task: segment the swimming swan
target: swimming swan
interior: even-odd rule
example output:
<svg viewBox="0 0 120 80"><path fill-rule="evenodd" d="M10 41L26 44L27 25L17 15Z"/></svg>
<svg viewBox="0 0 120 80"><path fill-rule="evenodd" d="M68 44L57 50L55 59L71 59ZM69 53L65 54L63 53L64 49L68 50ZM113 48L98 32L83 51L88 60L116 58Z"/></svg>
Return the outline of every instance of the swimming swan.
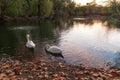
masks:
<svg viewBox="0 0 120 80"><path fill-rule="evenodd" d="M28 33L26 36L27 40L26 45L27 48L35 48L35 45L33 41L31 40L30 39L30 35Z"/></svg>
<svg viewBox="0 0 120 80"><path fill-rule="evenodd" d="M51 46L48 44L46 44L45 47L45 51L48 53L52 54L56 56L60 56L63 57L62 52L62 51L59 47L55 46Z"/></svg>

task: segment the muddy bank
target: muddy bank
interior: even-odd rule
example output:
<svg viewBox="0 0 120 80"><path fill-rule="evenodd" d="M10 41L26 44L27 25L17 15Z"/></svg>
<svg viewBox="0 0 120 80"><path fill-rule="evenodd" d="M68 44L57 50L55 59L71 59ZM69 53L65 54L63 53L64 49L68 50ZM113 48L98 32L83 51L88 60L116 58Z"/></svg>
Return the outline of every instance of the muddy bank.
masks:
<svg viewBox="0 0 120 80"><path fill-rule="evenodd" d="M120 80L120 69L112 69L112 68L108 70L105 70L101 68L91 68L83 66L69 65L64 62L58 61L51 61L47 62L43 59L35 60L27 62L29 61L20 61L15 59L7 58L1 58L0 61L0 80Z"/></svg>

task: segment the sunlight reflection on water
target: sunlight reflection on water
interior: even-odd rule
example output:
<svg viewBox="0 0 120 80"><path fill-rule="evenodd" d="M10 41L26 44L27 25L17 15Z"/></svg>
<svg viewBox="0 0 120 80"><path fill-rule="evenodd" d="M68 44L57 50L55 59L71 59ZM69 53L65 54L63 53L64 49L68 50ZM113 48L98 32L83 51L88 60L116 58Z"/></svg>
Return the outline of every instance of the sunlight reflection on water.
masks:
<svg viewBox="0 0 120 80"><path fill-rule="evenodd" d="M104 23L103 23L99 21L98 22L94 22L94 24L93 25L89 25L87 24L74 22L73 27L65 31L61 32L60 42L59 44L63 51L63 55L65 56L65 60L69 63L76 64L82 64L88 66L101 67L112 66L116 64L116 62L115 62L117 57L116 54L118 54L120 47L120 30L116 28L110 28L108 27L106 22Z"/></svg>

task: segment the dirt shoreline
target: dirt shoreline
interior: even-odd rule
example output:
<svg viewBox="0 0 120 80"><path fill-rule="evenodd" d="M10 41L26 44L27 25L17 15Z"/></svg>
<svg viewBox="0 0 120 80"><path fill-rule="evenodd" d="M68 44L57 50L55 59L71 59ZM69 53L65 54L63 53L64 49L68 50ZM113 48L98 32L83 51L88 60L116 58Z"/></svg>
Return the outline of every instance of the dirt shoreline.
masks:
<svg viewBox="0 0 120 80"><path fill-rule="evenodd" d="M120 69L114 69L112 68L108 70L105 70L101 68L93 68L82 66L71 65L67 64L64 62L58 61L54 61L46 62L46 61L42 59L38 60L40 61L36 60L31 61L27 62L29 61L24 61L24 62L14 59L7 58L4 58L0 59L0 80L120 80Z"/></svg>

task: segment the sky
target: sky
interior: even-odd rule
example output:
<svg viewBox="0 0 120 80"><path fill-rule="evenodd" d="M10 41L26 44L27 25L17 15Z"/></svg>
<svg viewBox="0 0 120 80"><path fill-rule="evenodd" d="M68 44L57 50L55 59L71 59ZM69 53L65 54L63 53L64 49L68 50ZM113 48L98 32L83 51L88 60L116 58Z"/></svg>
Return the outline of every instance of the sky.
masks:
<svg viewBox="0 0 120 80"><path fill-rule="evenodd" d="M86 3L94 1L92 0L73 0L77 3L81 3L81 5L86 5ZM97 4L104 5L106 0L96 0Z"/></svg>

